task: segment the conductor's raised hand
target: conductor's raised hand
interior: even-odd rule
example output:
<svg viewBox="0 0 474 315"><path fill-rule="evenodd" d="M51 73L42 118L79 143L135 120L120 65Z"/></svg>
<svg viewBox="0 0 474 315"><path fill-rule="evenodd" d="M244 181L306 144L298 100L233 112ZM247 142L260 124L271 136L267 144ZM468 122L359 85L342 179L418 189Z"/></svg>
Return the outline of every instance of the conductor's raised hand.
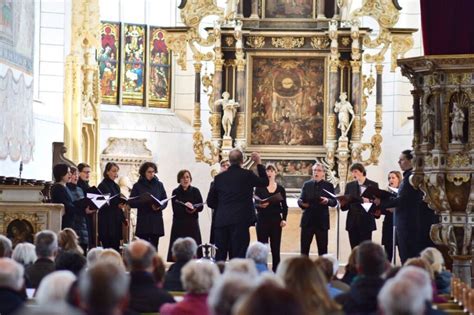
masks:
<svg viewBox="0 0 474 315"><path fill-rule="evenodd" d="M252 152L251 156L251 160L257 164L261 164L261 158L259 153L257 152Z"/></svg>

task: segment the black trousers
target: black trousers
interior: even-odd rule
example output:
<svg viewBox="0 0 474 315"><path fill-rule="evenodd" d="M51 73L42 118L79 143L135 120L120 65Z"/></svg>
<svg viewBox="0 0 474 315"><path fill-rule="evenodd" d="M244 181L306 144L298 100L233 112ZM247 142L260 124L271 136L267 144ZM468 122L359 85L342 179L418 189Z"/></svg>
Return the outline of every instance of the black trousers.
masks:
<svg viewBox="0 0 474 315"><path fill-rule="evenodd" d="M355 229L348 231L348 232L350 244L352 249L357 246L362 242L366 240L372 240L372 231L370 231L359 229Z"/></svg>
<svg viewBox="0 0 474 315"><path fill-rule="evenodd" d="M120 248L120 240L119 238L103 237L100 239L103 248L111 248L115 250L119 253L121 253Z"/></svg>
<svg viewBox="0 0 474 315"><path fill-rule="evenodd" d="M215 245L217 246L216 261L225 261L227 258L228 253L229 255L229 259L236 258L245 258L246 253L250 240L249 227L249 223L241 223L222 227L214 227L214 235Z"/></svg>
<svg viewBox="0 0 474 315"><path fill-rule="evenodd" d="M419 253L419 248L416 236L417 232L404 229L397 228L396 233L397 239L397 243L400 257L402 265L408 259L413 257L417 257Z"/></svg>
<svg viewBox="0 0 474 315"><path fill-rule="evenodd" d="M281 219L279 218L259 219L257 222L256 228L257 238L258 241L264 243L269 243L270 245L272 256L272 268L274 272L275 272L280 261L280 250L282 230L280 226Z"/></svg>
<svg viewBox="0 0 474 315"><path fill-rule="evenodd" d="M159 249L157 249L159 242L159 237L161 237L157 234L136 234L137 238L138 236L139 238L149 242L157 251Z"/></svg>
<svg viewBox="0 0 474 315"><path fill-rule="evenodd" d="M323 255L327 253L328 237L328 229L322 229L315 227L301 227L300 242L301 254L309 256L310 246L314 235L316 237L316 241L318 249L318 254L319 256Z"/></svg>

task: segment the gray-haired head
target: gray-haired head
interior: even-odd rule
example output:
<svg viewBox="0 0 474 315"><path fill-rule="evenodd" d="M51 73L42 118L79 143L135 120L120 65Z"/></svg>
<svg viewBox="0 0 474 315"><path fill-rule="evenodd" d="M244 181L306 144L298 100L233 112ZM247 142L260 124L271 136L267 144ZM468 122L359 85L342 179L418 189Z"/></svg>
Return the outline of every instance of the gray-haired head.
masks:
<svg viewBox="0 0 474 315"><path fill-rule="evenodd" d="M87 267L91 267L92 265L98 261L100 256L104 250L102 247L97 247L90 249L87 254Z"/></svg>
<svg viewBox="0 0 474 315"><path fill-rule="evenodd" d="M156 250L149 242L142 240L136 240L131 243L124 251L124 260L126 264L130 271L142 271L152 267L153 265L153 259L156 254Z"/></svg>
<svg viewBox="0 0 474 315"><path fill-rule="evenodd" d="M250 293L255 286L255 282L249 277L243 277L236 273L232 273L228 274L225 274L218 279L210 292L208 298L208 304L213 315L231 315L235 303L242 297Z"/></svg>
<svg viewBox="0 0 474 315"><path fill-rule="evenodd" d="M70 271L65 270L61 270L49 274L42 279L36 293L36 301L38 305L49 305L47 304L66 302L66 298L72 284L76 280L76 276Z"/></svg>
<svg viewBox="0 0 474 315"><path fill-rule="evenodd" d="M413 266L404 266L397 274L394 279L398 279L407 280L411 283L412 286L416 288L418 297L424 301L432 301L433 293L432 283L430 276L427 271L421 268Z"/></svg>
<svg viewBox="0 0 474 315"><path fill-rule="evenodd" d="M12 259L13 259L24 266L29 265L35 262L37 258L36 254L35 247L33 244L26 242L25 243L21 243L17 244L12 254Z"/></svg>
<svg viewBox="0 0 474 315"><path fill-rule="evenodd" d="M239 165L243 164L243 154L241 150L237 149L234 149L229 152L228 160L229 158L229 163L232 165Z"/></svg>
<svg viewBox="0 0 474 315"><path fill-rule="evenodd" d="M253 242L248 248L246 254L246 258L251 259L256 263L261 264L267 264L269 252L269 248L268 245L262 243L257 241L258 242Z"/></svg>
<svg viewBox="0 0 474 315"><path fill-rule="evenodd" d="M129 288L129 278L124 269L112 263L99 261L89 268L81 273L79 280L79 290L81 301L83 301L89 312L94 313L109 313L118 307L121 302L127 297Z"/></svg>
<svg viewBox="0 0 474 315"><path fill-rule="evenodd" d="M45 231L38 232L35 237L35 245L36 255L40 258L44 258L53 257L56 255L58 247L58 241L56 233L50 230L43 230Z"/></svg>
<svg viewBox="0 0 474 315"><path fill-rule="evenodd" d="M402 279L394 278L386 281L386 282L378 294L378 305L384 315L421 315L425 313L425 301L419 296L417 287L412 285L410 279Z"/></svg>
<svg viewBox="0 0 474 315"><path fill-rule="evenodd" d="M12 253L12 243L10 239L3 235L0 235L0 258L5 257L10 257Z"/></svg>
<svg viewBox="0 0 474 315"><path fill-rule="evenodd" d="M187 263L182 269L181 274L181 281L185 290L190 293L197 294L201 294L208 293L212 287L219 276L220 275L218 267L213 263L208 260L201 259L203 260L192 260Z"/></svg>
<svg viewBox="0 0 474 315"><path fill-rule="evenodd" d="M224 273L226 274L231 273L236 273L241 275L247 276L253 279L257 277L258 276L258 272L256 268L256 266L253 260L249 259L237 258L232 258L226 265Z"/></svg>
<svg viewBox="0 0 474 315"><path fill-rule="evenodd" d="M196 256L197 249L197 245L194 239L190 237L186 237L184 238L179 238L173 243L172 250L172 254L175 258L177 262L178 261L185 262L190 260Z"/></svg>
<svg viewBox="0 0 474 315"><path fill-rule="evenodd" d="M0 287L8 288L18 292L23 286L24 280L24 267L20 264L10 258L0 258Z"/></svg>

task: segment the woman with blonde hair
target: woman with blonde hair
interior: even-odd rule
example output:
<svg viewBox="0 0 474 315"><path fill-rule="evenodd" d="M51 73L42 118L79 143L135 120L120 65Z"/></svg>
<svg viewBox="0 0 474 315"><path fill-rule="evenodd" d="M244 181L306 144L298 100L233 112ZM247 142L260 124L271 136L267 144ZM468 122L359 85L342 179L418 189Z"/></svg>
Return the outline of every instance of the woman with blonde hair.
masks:
<svg viewBox="0 0 474 315"><path fill-rule="evenodd" d="M445 303L448 301L442 297L438 296L438 293L435 281L435 277L434 272L429 262L423 258L419 257L416 258L411 258L407 260L404 264L404 268L406 266L412 266L420 268L424 270L429 274L432 285L433 304L434 303Z"/></svg>
<svg viewBox="0 0 474 315"><path fill-rule="evenodd" d="M443 256L439 250L433 247L428 247L421 252L420 256L429 262L434 272L434 276L437 289L439 294L449 294L451 291L451 281L452 275L449 271L445 269L445 264Z"/></svg>
<svg viewBox="0 0 474 315"><path fill-rule="evenodd" d="M67 251L76 252L81 254L85 254L82 248L79 244L79 240L78 236L75 231L71 228L66 228L64 229L58 233L58 245L61 249L63 251Z"/></svg>
<svg viewBox="0 0 474 315"><path fill-rule="evenodd" d="M342 307L330 298L327 287L327 282L321 270L316 266L312 260L305 256L292 258L283 262L277 270L277 274L283 279L286 288L295 295L302 307L305 314L309 315L328 314L343 314Z"/></svg>

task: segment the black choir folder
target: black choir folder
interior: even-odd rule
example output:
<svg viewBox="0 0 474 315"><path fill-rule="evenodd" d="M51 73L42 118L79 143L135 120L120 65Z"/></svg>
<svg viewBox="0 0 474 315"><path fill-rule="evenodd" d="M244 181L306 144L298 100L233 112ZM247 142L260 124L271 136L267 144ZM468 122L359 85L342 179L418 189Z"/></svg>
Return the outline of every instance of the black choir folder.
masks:
<svg viewBox="0 0 474 315"><path fill-rule="evenodd" d="M345 208L348 205L355 203L362 203L362 198L347 194L345 195L337 196L334 194L330 192L325 189L322 189L331 197L337 199L341 207L341 208Z"/></svg>
<svg viewBox="0 0 474 315"><path fill-rule="evenodd" d="M201 202L203 203L192 204L193 208L191 209L195 209L202 206L206 204L206 202ZM175 202L184 206L188 208L190 207L187 207L186 202L181 201L177 199L176 198Z"/></svg>
<svg viewBox="0 0 474 315"><path fill-rule="evenodd" d="M284 200L280 192L277 193L264 199L262 199L259 197L255 195L254 194L254 198L257 204L266 203L264 202L274 203L278 203Z"/></svg>
<svg viewBox="0 0 474 315"><path fill-rule="evenodd" d="M362 194L361 196L371 200L374 200L375 198L382 199L387 199L391 197L393 197L393 193L392 193L388 191L377 188L372 186L368 186Z"/></svg>

